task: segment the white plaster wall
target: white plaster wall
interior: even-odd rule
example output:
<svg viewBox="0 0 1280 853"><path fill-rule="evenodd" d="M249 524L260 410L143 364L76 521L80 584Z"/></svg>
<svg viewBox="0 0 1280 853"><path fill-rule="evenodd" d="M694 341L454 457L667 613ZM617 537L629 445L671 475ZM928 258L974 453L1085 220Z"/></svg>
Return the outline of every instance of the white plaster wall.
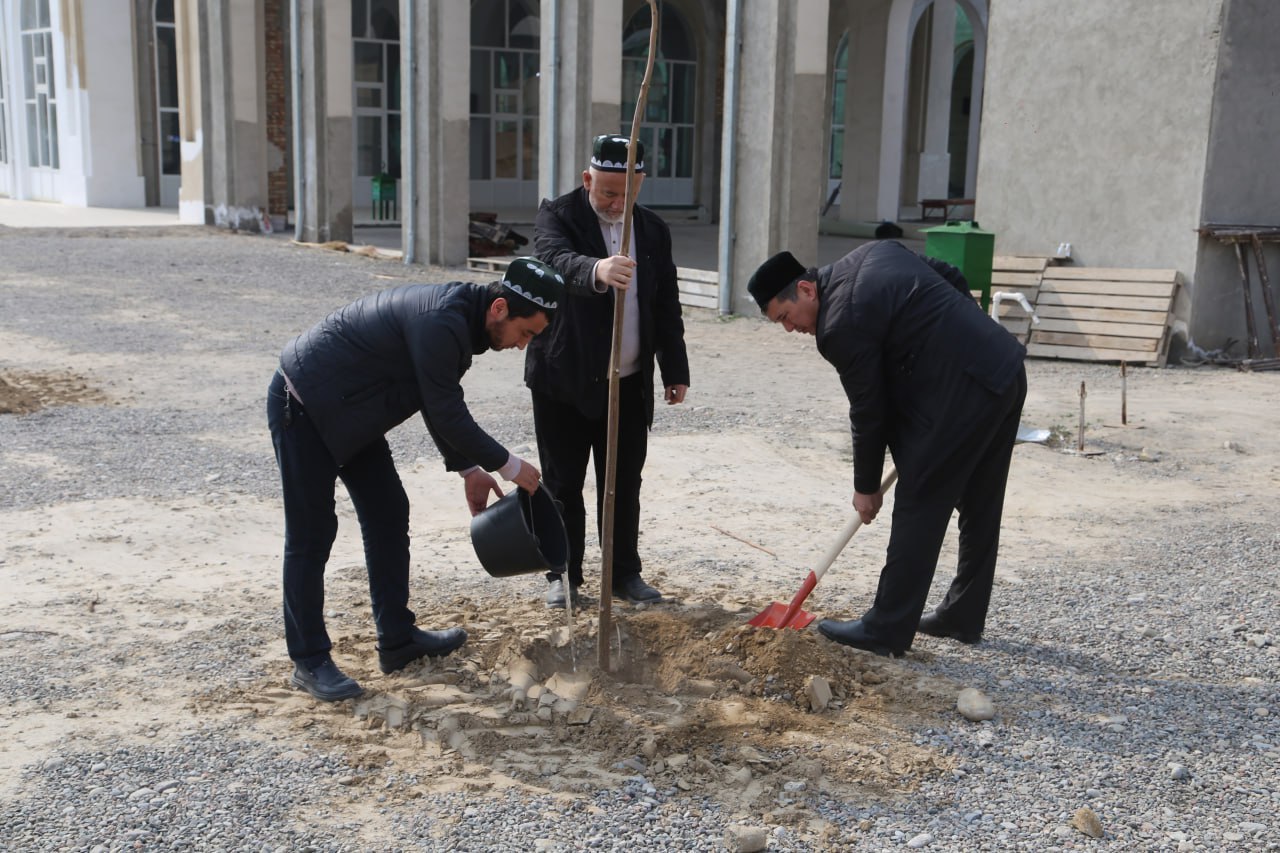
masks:
<svg viewBox="0 0 1280 853"><path fill-rule="evenodd" d="M77 43L68 39L67 87L59 93L59 127L63 134L62 159L64 203L109 207L145 207L145 184L139 164L138 127L133 53L132 10L129 0L96 0L72 5L79 11L83 57L77 62L74 52ZM61 112L68 107L78 112L76 125L65 124ZM69 136L63 127L75 128Z"/></svg>
<svg viewBox="0 0 1280 853"><path fill-rule="evenodd" d="M1076 262L1083 265L1176 268L1188 273L1194 266L1212 101L1222 0L1164 0L1159 5L1082 0L1066 4L1052 0L1005 0L992 4L975 217L995 235L999 253L1052 253L1059 242L1071 242Z"/></svg>

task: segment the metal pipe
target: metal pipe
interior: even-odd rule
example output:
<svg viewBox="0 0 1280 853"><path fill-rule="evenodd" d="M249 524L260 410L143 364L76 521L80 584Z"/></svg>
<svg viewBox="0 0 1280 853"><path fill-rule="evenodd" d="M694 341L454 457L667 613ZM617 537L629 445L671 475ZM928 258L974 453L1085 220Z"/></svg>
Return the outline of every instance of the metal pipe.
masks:
<svg viewBox="0 0 1280 853"><path fill-rule="evenodd" d="M295 239L298 243L303 241L303 224L302 219L305 172L302 161L302 123L301 112L302 84L300 19L301 17L300 0L290 0L290 41L292 68L292 84L291 113L293 137L293 156Z"/></svg>
<svg viewBox="0 0 1280 853"><path fill-rule="evenodd" d="M415 114L415 104L417 99L416 12L417 0L409 0L400 6L405 10L401 41L403 54L401 104L402 120L402 188L401 211L403 239L402 254L403 264L414 264L417 235L416 183L417 161L417 130ZM404 73L403 68L407 68L408 74ZM407 32L408 39L402 35Z"/></svg>
<svg viewBox="0 0 1280 853"><path fill-rule="evenodd" d="M551 31L551 59L548 84L550 89L547 121L550 127L548 138L548 155L549 163L548 180L549 188L547 198L554 198L558 196L559 166L559 118L560 54L560 0L550 0L549 17L549 24Z"/></svg>
<svg viewBox="0 0 1280 853"><path fill-rule="evenodd" d="M721 149L721 181L718 276L719 315L732 314L733 256L734 243L733 212L735 191L736 157L735 134L738 108L739 32L741 17L741 0L729 0L727 12L724 107Z"/></svg>

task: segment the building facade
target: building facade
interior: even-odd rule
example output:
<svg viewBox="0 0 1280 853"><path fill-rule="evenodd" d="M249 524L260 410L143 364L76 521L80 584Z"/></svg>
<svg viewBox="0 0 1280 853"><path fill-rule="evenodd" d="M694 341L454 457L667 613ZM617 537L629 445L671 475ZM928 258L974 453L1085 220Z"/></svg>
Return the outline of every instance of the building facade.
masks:
<svg viewBox="0 0 1280 853"><path fill-rule="evenodd" d="M754 311L744 285L749 270L782 246L814 258L819 227L855 232L886 220L915 219L921 198L976 198L976 216L1004 253L1046 254L1064 240L1089 264L1179 268L1190 286L1179 314L1203 347L1235 334L1222 253L1193 230L1209 216L1275 225L1275 205L1234 203L1233 186L1273 199L1275 178L1245 179L1240 164L1265 153L1244 105L1276 96L1275 63L1264 48L1277 34L1277 12L1264 0L1171 0L1158 15L1096 0L1064 5L1042 0L875 0L661 0L659 51L640 129L650 166L640 201L688 220L720 223L722 311ZM459 264L466 258L468 212L494 211L526 221L539 201L577 186L593 134L630 129L652 23L642 0L0 0L0 195L75 205L177 208L182 221L251 229L292 227L303 241L349 240L360 223L398 223L407 260Z"/></svg>

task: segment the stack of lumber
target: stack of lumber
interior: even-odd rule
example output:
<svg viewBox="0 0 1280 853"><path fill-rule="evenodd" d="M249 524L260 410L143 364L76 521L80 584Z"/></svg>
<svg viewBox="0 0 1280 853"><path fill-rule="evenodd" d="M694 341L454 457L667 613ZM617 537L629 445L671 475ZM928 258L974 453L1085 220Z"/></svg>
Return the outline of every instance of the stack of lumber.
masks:
<svg viewBox="0 0 1280 853"><path fill-rule="evenodd" d="M1050 265L1045 269L1034 305L1041 324L1032 327L1028 347L1030 356L1091 361L1119 361L1163 366L1167 359L1174 301L1181 275L1174 269L1080 268Z"/></svg>
<svg viewBox="0 0 1280 853"><path fill-rule="evenodd" d="M995 256L993 260L991 293L1021 293L1031 306L1035 307L1049 257ZM997 307L996 320L1021 342L1027 343L1032 325L1031 317L1018 302L1004 301Z"/></svg>

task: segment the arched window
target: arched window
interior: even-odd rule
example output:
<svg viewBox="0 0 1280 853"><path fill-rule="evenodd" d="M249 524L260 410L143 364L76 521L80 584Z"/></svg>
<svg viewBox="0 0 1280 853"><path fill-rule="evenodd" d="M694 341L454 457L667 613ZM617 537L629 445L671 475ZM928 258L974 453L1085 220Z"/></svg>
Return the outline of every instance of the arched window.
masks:
<svg viewBox="0 0 1280 853"><path fill-rule="evenodd" d="M19 29L23 55L22 65L24 74L23 99L27 132L28 162L31 167L59 169L58 131L52 36L49 0L22 0Z"/></svg>
<svg viewBox="0 0 1280 853"><path fill-rule="evenodd" d="M843 152L845 133L845 100L848 72L848 31L841 36L836 50L833 65L831 127L828 177L830 181L841 181L843 172Z"/></svg>
<svg viewBox="0 0 1280 853"><path fill-rule="evenodd" d="M181 139L179 126L178 79L175 18L173 0L156 0L153 10L155 33L156 95L161 175L181 175Z"/></svg>
<svg viewBox="0 0 1280 853"><path fill-rule="evenodd" d="M652 178L671 178L692 179L693 173L696 97L697 52L684 19L677 10L668 5L661 8L658 49L640 132L646 150L647 186ZM651 25L650 9L646 3L632 16L623 31L623 80L621 133L629 134L645 69Z"/></svg>
<svg viewBox="0 0 1280 853"><path fill-rule="evenodd" d="M538 4L529 0L474 0L471 7L472 37L470 85L470 178L474 181L514 181L531 182L537 179L540 20Z"/></svg>
<svg viewBox="0 0 1280 853"><path fill-rule="evenodd" d="M357 178L370 178L384 171L399 179L401 167L400 41L398 15L399 0L352 0L352 29L354 45L355 173Z"/></svg>

